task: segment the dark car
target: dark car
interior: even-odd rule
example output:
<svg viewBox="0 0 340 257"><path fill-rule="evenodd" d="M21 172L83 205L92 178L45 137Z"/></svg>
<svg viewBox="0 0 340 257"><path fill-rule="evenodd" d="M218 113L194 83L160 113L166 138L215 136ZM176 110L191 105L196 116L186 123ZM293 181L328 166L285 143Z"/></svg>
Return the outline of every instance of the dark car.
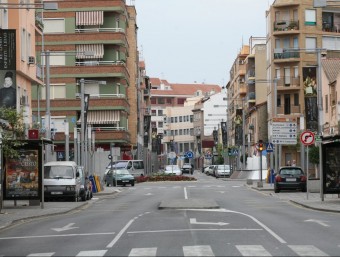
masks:
<svg viewBox="0 0 340 257"><path fill-rule="evenodd" d="M131 175L127 169L120 169L116 170L109 170L106 175L105 177L105 181L107 186L111 185L115 186L117 185L121 185L126 186L127 184L131 184L129 185L133 186L135 185L135 180L134 176Z"/></svg>
<svg viewBox="0 0 340 257"><path fill-rule="evenodd" d="M192 164L188 163L184 163L181 170L182 170L182 174L183 173L193 174L193 169Z"/></svg>
<svg viewBox="0 0 340 257"><path fill-rule="evenodd" d="M279 193L281 189L282 190L286 190L284 189L291 190L301 190L302 192L306 192L307 188L306 183L307 179L306 176L303 171L300 167L292 166L285 166L280 168L278 173L275 175L274 184L274 189L275 193Z"/></svg>

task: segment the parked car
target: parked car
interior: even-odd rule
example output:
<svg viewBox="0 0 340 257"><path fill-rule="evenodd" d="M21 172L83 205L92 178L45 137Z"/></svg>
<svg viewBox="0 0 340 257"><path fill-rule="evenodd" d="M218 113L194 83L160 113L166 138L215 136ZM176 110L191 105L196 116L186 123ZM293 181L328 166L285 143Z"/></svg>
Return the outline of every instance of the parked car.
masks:
<svg viewBox="0 0 340 257"><path fill-rule="evenodd" d="M85 177L83 168L72 161L54 161L48 162L44 165L44 197L46 201L51 199L62 200L66 199L78 202L82 192L85 193L84 186L85 181Z"/></svg>
<svg viewBox="0 0 340 257"><path fill-rule="evenodd" d="M105 182L107 186L111 186L110 185L114 186L121 185L125 186L128 184L130 184L132 186L136 185L135 184L135 180L134 176L131 175L127 169L118 169L116 170L109 170L105 176Z"/></svg>
<svg viewBox="0 0 340 257"><path fill-rule="evenodd" d="M209 168L207 169L207 173L205 174L213 176L214 174L214 167L217 165L213 165L209 166Z"/></svg>
<svg viewBox="0 0 340 257"><path fill-rule="evenodd" d="M216 165L214 168L214 175L216 178L223 177L229 177L231 173L230 167L231 166L226 164L224 165Z"/></svg>
<svg viewBox="0 0 340 257"><path fill-rule="evenodd" d="M164 173L170 175L170 174L175 175L182 175L182 172L178 165L169 165L165 166L165 168Z"/></svg>
<svg viewBox="0 0 340 257"><path fill-rule="evenodd" d="M184 163L182 167L182 173L194 174L193 173L193 169L192 164L188 163Z"/></svg>
<svg viewBox="0 0 340 257"><path fill-rule="evenodd" d="M307 179L306 176L303 171L302 168L295 166L285 166L280 168L277 174L275 174L274 185L274 189L275 193L279 193L281 189L282 190L287 189L289 190L298 189L304 192L306 192L307 189L306 184Z"/></svg>

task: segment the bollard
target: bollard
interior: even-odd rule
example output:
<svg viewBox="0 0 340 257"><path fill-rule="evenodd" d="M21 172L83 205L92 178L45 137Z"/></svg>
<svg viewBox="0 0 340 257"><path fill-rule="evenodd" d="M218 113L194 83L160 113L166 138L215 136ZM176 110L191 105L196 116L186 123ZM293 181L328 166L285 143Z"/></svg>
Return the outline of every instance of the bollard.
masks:
<svg viewBox="0 0 340 257"><path fill-rule="evenodd" d="M263 188L263 182L262 181L258 181L257 183L257 187L262 188Z"/></svg>
<svg viewBox="0 0 340 257"><path fill-rule="evenodd" d="M247 179L247 185L253 185L253 180L251 179Z"/></svg>

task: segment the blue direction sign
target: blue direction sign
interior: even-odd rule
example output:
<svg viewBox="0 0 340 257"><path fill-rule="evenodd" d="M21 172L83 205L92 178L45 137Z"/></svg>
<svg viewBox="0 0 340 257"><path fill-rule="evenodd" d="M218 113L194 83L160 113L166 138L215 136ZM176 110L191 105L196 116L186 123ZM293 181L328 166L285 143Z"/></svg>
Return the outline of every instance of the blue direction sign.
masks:
<svg viewBox="0 0 340 257"><path fill-rule="evenodd" d="M192 151L188 151L187 153L186 151L186 157L190 159L194 158L193 157L193 152Z"/></svg>
<svg viewBox="0 0 340 257"><path fill-rule="evenodd" d="M273 144L271 143L267 143L266 147L266 151L269 152L273 152L274 148Z"/></svg>

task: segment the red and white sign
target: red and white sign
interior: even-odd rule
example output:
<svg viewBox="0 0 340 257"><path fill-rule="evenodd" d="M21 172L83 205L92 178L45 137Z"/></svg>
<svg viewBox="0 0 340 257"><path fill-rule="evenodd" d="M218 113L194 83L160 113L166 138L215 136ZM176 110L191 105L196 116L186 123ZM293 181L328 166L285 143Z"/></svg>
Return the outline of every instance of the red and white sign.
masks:
<svg viewBox="0 0 340 257"><path fill-rule="evenodd" d="M315 140L315 136L313 132L309 131L305 131L300 135L300 139L302 143L306 146L314 144Z"/></svg>

